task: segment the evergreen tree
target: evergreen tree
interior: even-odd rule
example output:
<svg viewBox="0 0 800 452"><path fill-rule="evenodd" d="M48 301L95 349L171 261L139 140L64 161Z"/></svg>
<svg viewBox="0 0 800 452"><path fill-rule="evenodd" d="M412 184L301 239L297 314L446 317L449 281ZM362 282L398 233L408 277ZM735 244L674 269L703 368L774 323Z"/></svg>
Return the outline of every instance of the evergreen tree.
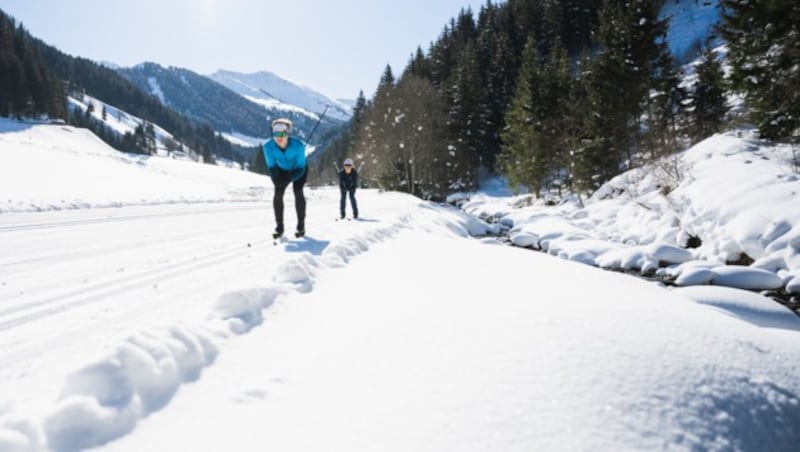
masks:
<svg viewBox="0 0 800 452"><path fill-rule="evenodd" d="M490 157L482 153L482 144L486 135L484 127L486 120L486 112L481 110L481 102L483 87L483 83L478 65L477 53L473 44L468 43L458 62L450 88L447 92L450 107L448 115L448 121L450 141L449 148L457 156L451 169L456 175L450 177L463 181L463 189L472 189L476 187L478 169L480 165L486 166Z"/></svg>
<svg viewBox="0 0 800 452"><path fill-rule="evenodd" d="M743 92L753 119L763 137L776 140L785 139L800 140L800 52L800 3L792 0L723 0L723 25L720 30L729 47L728 59L732 67L731 79L735 88Z"/></svg>
<svg viewBox="0 0 800 452"><path fill-rule="evenodd" d="M649 158L657 158L675 151L678 146L679 128L681 121L681 116L685 110L684 103L687 99L688 95L680 85L682 77L670 53L666 48L666 42L661 42L662 47L651 71L652 75L650 94L647 100L647 120L645 136L645 151Z"/></svg>
<svg viewBox="0 0 800 452"><path fill-rule="evenodd" d="M634 163L633 156L641 150L642 132L645 128L641 121L649 106L651 90L656 89L657 67L670 59L664 55L669 53L662 39L666 30L666 23L658 19L657 5L649 0L607 0L600 13L600 26L598 36L600 52L589 67L589 72L585 78L589 113L588 131L591 141L583 148L581 169L589 172L581 174L579 178L586 188L595 188Z"/></svg>
<svg viewBox="0 0 800 452"><path fill-rule="evenodd" d="M439 37L431 46L429 53L429 58L428 69L430 73L430 78L432 82L437 89L441 89L449 78L453 67L455 66L456 53L455 44L450 26L446 26Z"/></svg>
<svg viewBox="0 0 800 452"><path fill-rule="evenodd" d="M0 115L31 118L44 115L53 118L66 118L66 99L61 81L46 66L39 52L35 40L31 37L22 24L16 25L14 20L0 11Z"/></svg>
<svg viewBox="0 0 800 452"><path fill-rule="evenodd" d="M535 91L541 82L540 59L538 51L538 44L534 37L530 37L522 55L522 63L515 90L512 103L506 114L505 122L507 126L501 135L503 144L501 148L500 163L512 186L523 185L538 193L538 189L542 184L546 173L546 169L541 160L541 156L537 155L537 137L534 128Z"/></svg>
<svg viewBox="0 0 800 452"><path fill-rule="evenodd" d="M413 75L421 78L430 79L431 75L429 63L420 46L418 47L415 53L411 58L406 68L403 73L405 75Z"/></svg>
<svg viewBox="0 0 800 452"><path fill-rule="evenodd" d="M565 156L570 147L574 145L573 134L570 124L575 121L571 103L573 86L569 57L557 37L546 61L542 62L536 50L538 43L531 36L524 52L525 58L518 82L514 103L508 113L507 122L509 126L503 136L506 149L505 167L513 183L526 185L538 198L542 189L548 189L555 179L559 179L567 163Z"/></svg>
<svg viewBox="0 0 800 452"><path fill-rule="evenodd" d="M395 82L395 78L391 66L387 64L381 77L378 84L374 98L375 99L382 97L387 97L391 95L392 88Z"/></svg>
<svg viewBox="0 0 800 452"><path fill-rule="evenodd" d="M353 124L358 124L361 120L364 114L366 106L366 99L363 93L363 90L360 90L353 108L353 113L352 120Z"/></svg>
<svg viewBox="0 0 800 452"><path fill-rule="evenodd" d="M697 141L705 138L721 130L727 110L725 92L725 85L724 76L721 65L711 48L707 46L696 69L697 75L697 81L691 96L689 132L693 140Z"/></svg>
<svg viewBox="0 0 800 452"><path fill-rule="evenodd" d="M155 129L153 124L149 122L145 122L143 134L143 148L145 152L152 155L156 153L157 148L156 144L156 140Z"/></svg>
<svg viewBox="0 0 800 452"><path fill-rule="evenodd" d="M592 33L597 27L597 11L599 10L603 0L561 0L562 14L562 31L561 38L570 54L574 56L580 55L584 51L590 49L592 44Z"/></svg>
<svg viewBox="0 0 800 452"><path fill-rule="evenodd" d="M500 152L500 133L505 126L505 114L510 103L514 88L519 65L519 56L514 54L508 32L501 24L501 17L504 11L488 3L481 11L479 18L480 35L477 42L482 82L480 108L484 131L483 139L480 145L479 156L484 167L491 173L495 172L497 157Z"/></svg>
<svg viewBox="0 0 800 452"><path fill-rule="evenodd" d="M387 65L380 79L373 99L365 105L361 118L354 124L355 132L352 146L359 150L371 166L375 175L383 172L383 166L388 164L392 139L391 134L393 130L393 121L396 114L392 102L395 89L395 79L391 67Z"/></svg>

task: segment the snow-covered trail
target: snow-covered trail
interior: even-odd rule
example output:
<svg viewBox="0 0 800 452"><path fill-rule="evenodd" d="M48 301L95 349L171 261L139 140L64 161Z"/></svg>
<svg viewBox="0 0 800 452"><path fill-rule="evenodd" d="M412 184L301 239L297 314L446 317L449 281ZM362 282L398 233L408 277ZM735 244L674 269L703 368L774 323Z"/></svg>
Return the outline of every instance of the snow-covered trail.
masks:
<svg viewBox="0 0 800 452"><path fill-rule="evenodd" d="M155 206L6 215L0 216L0 300L0 381L24 372L31 378L49 378L53 370L52 361L74 354L91 357L133 328L144 327L178 316L182 318L205 314L203 298L214 286L241 272L255 253L263 252L267 230L265 207L254 204ZM247 250L247 239L263 246ZM38 375L37 368L48 369L45 375ZM65 359L64 366L75 365L73 360Z"/></svg>
<svg viewBox="0 0 800 452"><path fill-rule="evenodd" d="M378 451L683 450L792 450L800 439L798 393L795 370L797 332L758 327L727 316L650 283L537 253L409 228L353 260L346 269L334 269L319 275L312 293L293 293L273 305L263 324L240 339L194 384L185 386L168 407L143 420L132 433L102 448L117 452L149 450L240 451Z"/></svg>
<svg viewBox="0 0 800 452"><path fill-rule="evenodd" d="M338 190L308 190L307 238L274 245L270 235L274 225L271 202L242 202L158 205L0 215L0 389L0 408L10 397L25 405L52 404L62 389L63 378L79 364L99 358L132 334L155 327L178 324L198 325L207 320L221 294L269 284L285 263L303 253L319 256L330 244L394 224L398 212L375 191L358 192L365 217L360 221L333 221L338 212ZM295 217L292 194L286 194L286 228L293 232Z"/></svg>

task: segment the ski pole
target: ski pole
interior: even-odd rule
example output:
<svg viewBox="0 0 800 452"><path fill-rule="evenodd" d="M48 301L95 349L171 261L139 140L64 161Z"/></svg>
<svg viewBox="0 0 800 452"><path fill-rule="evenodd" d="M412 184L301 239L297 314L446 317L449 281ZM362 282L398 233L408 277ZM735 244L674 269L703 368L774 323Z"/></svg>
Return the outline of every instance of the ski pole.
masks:
<svg viewBox="0 0 800 452"><path fill-rule="evenodd" d="M306 143L310 143L311 138L317 129L321 121L324 117L329 107L327 104L322 114L320 116L312 131L309 135L306 140Z"/></svg>

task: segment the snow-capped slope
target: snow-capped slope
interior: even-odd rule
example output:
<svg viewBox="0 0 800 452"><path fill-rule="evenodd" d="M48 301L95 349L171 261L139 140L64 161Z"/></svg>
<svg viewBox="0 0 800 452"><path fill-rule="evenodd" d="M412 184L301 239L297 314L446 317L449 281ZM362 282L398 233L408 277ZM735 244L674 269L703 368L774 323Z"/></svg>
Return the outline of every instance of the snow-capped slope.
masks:
<svg viewBox="0 0 800 452"><path fill-rule="evenodd" d="M696 52L708 37L712 35L714 26L720 21L721 14L719 0L667 0L661 10L660 17L671 19L667 35L667 41L671 52L679 61L684 62L696 57Z"/></svg>
<svg viewBox="0 0 800 452"><path fill-rule="evenodd" d="M214 81L204 76L185 69L173 67L166 68L154 63L143 63L130 68L117 69L117 72L143 90L159 98L163 104L197 122L208 124L218 132L236 136L251 145L258 145L269 137L269 129L263 108Z"/></svg>
<svg viewBox="0 0 800 452"><path fill-rule="evenodd" d="M191 160L123 153L111 148L88 130L64 125L31 125L0 119L0 161L6 162L0 166L0 213L27 212L183 202L203 202L229 200L258 199L266 181L265 177L251 172L218 167L197 162ZM122 113L120 122L117 118L117 111L109 108L107 124L123 133L135 126L135 119ZM173 188L165 191L164 183ZM250 186L258 187L251 193Z"/></svg>
<svg viewBox="0 0 800 452"><path fill-rule="evenodd" d="M301 108L306 114L316 117L324 111L325 107L329 107L325 116L345 121L351 117L351 108L341 102L332 99L317 92L310 88L297 85L270 72L264 71L248 74L220 70L209 77L251 100L273 108L284 108L288 111L297 111L297 107Z"/></svg>
<svg viewBox="0 0 800 452"><path fill-rule="evenodd" d="M137 128L146 122L139 118L91 96L85 94L82 99L68 97L69 108L85 113L91 104L93 109L92 118L117 134L121 136L134 133ZM201 156L184 144L180 152L173 147L178 144L173 135L156 124L153 124L156 141L156 152L161 155L168 155L179 158L187 157L193 160L200 160ZM103 118L104 108L107 116Z"/></svg>

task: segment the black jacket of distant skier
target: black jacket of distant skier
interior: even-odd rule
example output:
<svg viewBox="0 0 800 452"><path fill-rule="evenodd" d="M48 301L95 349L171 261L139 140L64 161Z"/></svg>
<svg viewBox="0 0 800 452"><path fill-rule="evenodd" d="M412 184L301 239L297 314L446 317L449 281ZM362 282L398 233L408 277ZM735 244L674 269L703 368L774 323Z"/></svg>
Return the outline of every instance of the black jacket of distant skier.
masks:
<svg viewBox="0 0 800 452"><path fill-rule="evenodd" d="M354 167L349 174L344 170L339 171L339 183L341 190L346 191L353 191L357 188L358 184L358 175L357 171Z"/></svg>
<svg viewBox="0 0 800 452"><path fill-rule="evenodd" d="M349 174L345 168L339 172L339 181L341 194L340 203L340 217L345 219L346 199L349 197L353 211L353 217L357 219L358 217L358 208L355 196L356 189L358 185L358 174L355 168L350 168Z"/></svg>

